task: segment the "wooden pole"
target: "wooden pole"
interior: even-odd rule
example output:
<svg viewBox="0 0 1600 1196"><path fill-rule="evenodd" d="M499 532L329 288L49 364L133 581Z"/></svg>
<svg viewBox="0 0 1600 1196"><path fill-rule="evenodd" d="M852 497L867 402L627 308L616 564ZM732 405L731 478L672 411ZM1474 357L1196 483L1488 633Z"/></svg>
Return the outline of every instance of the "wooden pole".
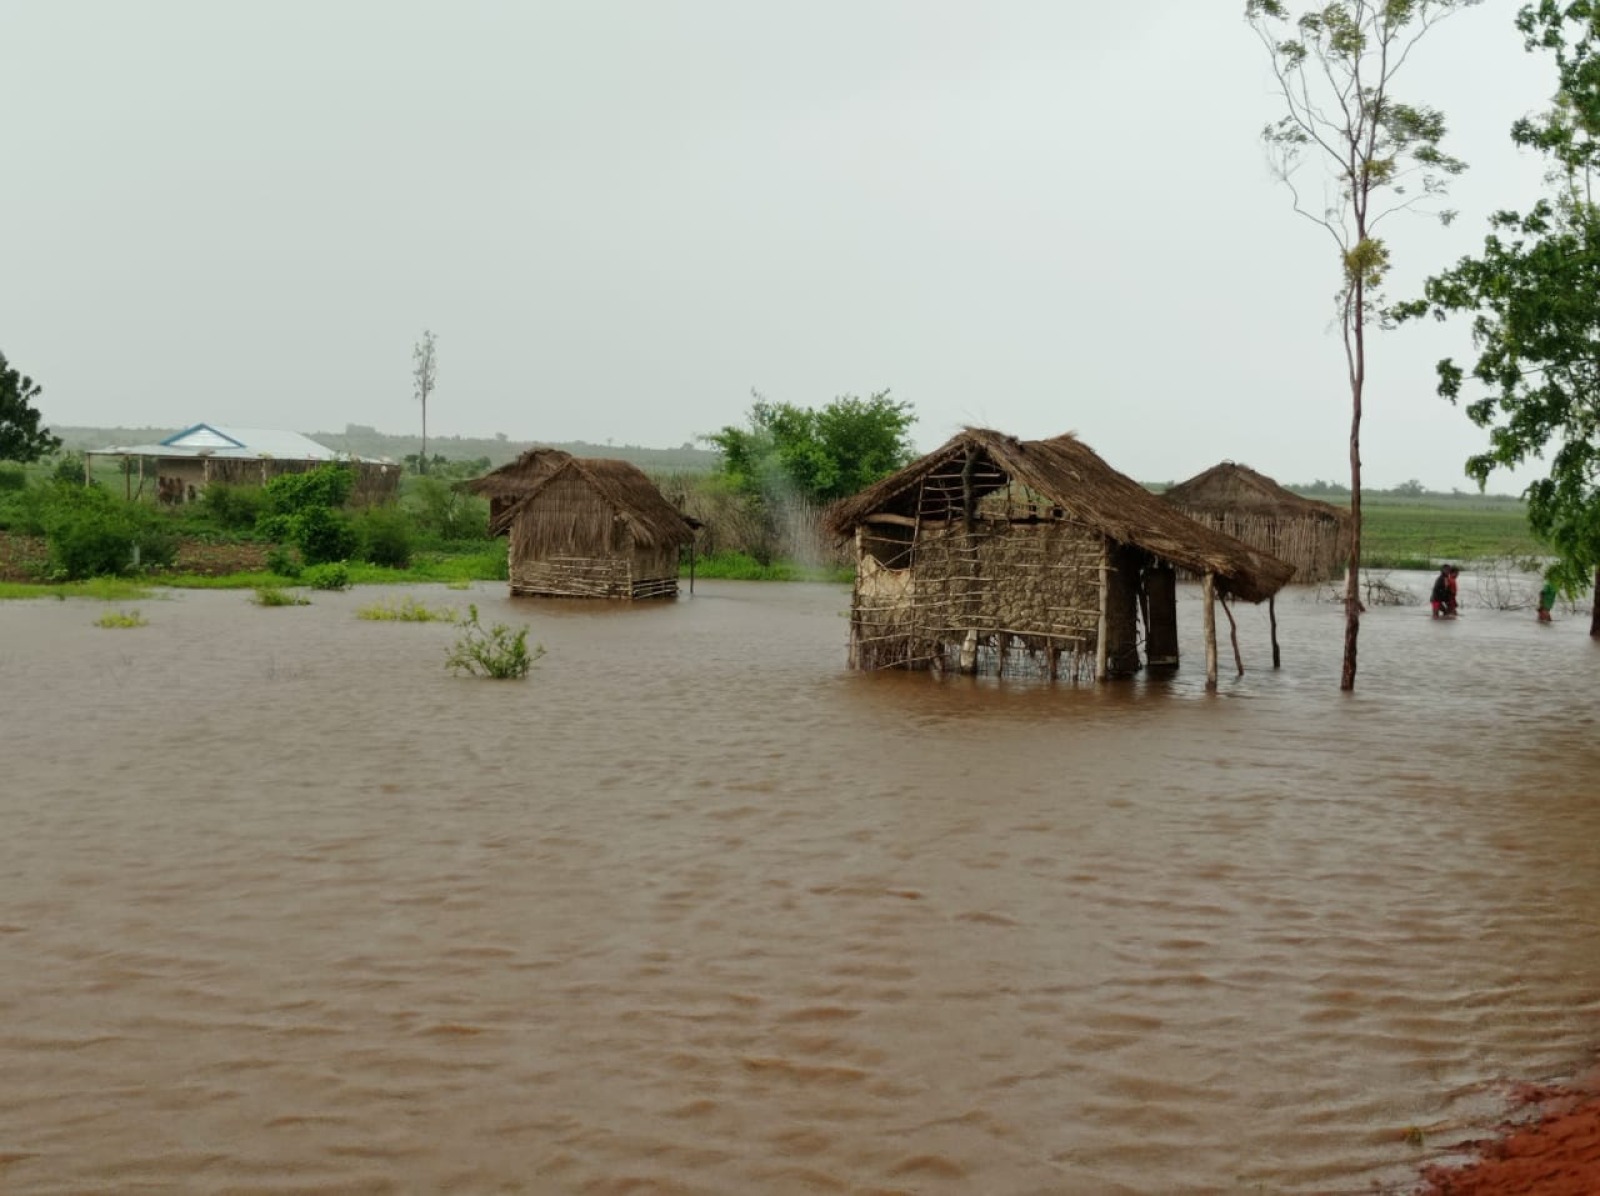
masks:
<svg viewBox="0 0 1600 1196"><path fill-rule="evenodd" d="M1272 664L1274 669L1281 667L1281 659L1279 643L1277 633L1277 624L1275 610L1275 595L1269 598L1269 612L1272 658Z"/></svg>
<svg viewBox="0 0 1600 1196"><path fill-rule="evenodd" d="M1230 635L1238 676L1243 676L1244 672L1237 631L1237 625L1226 597L1221 599L1221 606L1230 626Z"/></svg>
<svg viewBox="0 0 1600 1196"><path fill-rule="evenodd" d="M1215 610L1215 583L1214 574L1208 571L1203 575L1202 582L1203 621L1206 659L1206 678L1205 687L1208 692L1217 690L1218 662Z"/></svg>
<svg viewBox="0 0 1600 1196"><path fill-rule="evenodd" d="M1099 573L1099 611L1096 656L1096 670L1095 674L1097 682L1106 681L1108 673L1109 586L1108 580L1109 570L1109 542L1102 539Z"/></svg>

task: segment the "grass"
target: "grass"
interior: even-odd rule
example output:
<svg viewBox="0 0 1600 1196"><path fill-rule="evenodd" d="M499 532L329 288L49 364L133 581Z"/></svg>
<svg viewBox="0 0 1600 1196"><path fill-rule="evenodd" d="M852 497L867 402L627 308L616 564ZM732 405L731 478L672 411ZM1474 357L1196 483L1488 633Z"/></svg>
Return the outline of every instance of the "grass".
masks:
<svg viewBox="0 0 1600 1196"><path fill-rule="evenodd" d="M71 597L86 598L104 601L121 601L151 597L150 583L131 579L104 577L77 582L63 583L0 582L0 600L21 600L43 598L65 599Z"/></svg>
<svg viewBox="0 0 1600 1196"><path fill-rule="evenodd" d="M108 611L104 613L95 622L96 626L104 628L132 628L146 626L148 622L137 609L129 611Z"/></svg>
<svg viewBox="0 0 1600 1196"><path fill-rule="evenodd" d="M268 607L297 606L310 605L310 600L303 595L280 585L263 585L255 587L254 603L259 606Z"/></svg>
<svg viewBox="0 0 1600 1196"><path fill-rule="evenodd" d="M1525 506L1520 500L1466 496L1454 499L1433 498L1405 499L1386 497L1363 501L1363 565L1377 568L1428 568L1440 562L1500 558L1520 559L1548 555L1528 530Z"/></svg>
<svg viewBox="0 0 1600 1196"><path fill-rule="evenodd" d="M738 552L722 552L697 559L694 576L698 579L733 580L834 582L847 583L853 579L854 571L849 567L809 566L792 561L780 560L764 565L749 555ZM688 577L688 571L686 566L681 572L681 576Z"/></svg>
<svg viewBox="0 0 1600 1196"><path fill-rule="evenodd" d="M460 615L455 609L446 607L432 608L418 602L408 595L398 606L388 600L360 608L357 612L357 618L371 621L436 622L456 623Z"/></svg>

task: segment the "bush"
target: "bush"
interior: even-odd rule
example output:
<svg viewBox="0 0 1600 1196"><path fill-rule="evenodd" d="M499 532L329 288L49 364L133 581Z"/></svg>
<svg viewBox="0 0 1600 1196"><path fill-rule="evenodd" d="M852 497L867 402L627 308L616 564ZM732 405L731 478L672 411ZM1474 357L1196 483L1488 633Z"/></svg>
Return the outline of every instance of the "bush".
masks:
<svg viewBox="0 0 1600 1196"><path fill-rule="evenodd" d="M343 562L330 562L310 565L303 570L301 579L303 583L313 589L329 591L339 591L349 588L350 578L348 567Z"/></svg>
<svg viewBox="0 0 1600 1196"><path fill-rule="evenodd" d="M529 629L525 626L514 631L506 625L497 624L486 630L480 623L476 604L469 606L469 616L463 625L464 633L447 656L446 667L454 672L464 671L472 675L498 679L520 679L527 675L532 665L546 651L541 644L530 651L525 644Z"/></svg>
<svg viewBox="0 0 1600 1196"><path fill-rule="evenodd" d="M0 466L0 492L19 492L25 489L27 484L27 474L21 466Z"/></svg>
<svg viewBox="0 0 1600 1196"><path fill-rule="evenodd" d="M291 579L297 579L302 575L303 566L293 549L282 545L276 545L268 552L265 559L266 568L274 574Z"/></svg>
<svg viewBox="0 0 1600 1196"><path fill-rule="evenodd" d="M354 471L343 465L330 463L302 473L288 473L272 478L262 487L265 516L295 516L316 508L333 509L343 507L348 500L354 481Z"/></svg>
<svg viewBox="0 0 1600 1196"><path fill-rule="evenodd" d="M411 483L405 501L418 529L437 541L481 540L487 537L488 517L488 503L475 495L457 490L447 482L435 476L423 476Z"/></svg>
<svg viewBox="0 0 1600 1196"><path fill-rule="evenodd" d="M404 515L395 507L373 507L364 512L357 520L356 529L359 537L361 558L373 564L398 569L410 567L412 548L410 527Z"/></svg>
<svg viewBox="0 0 1600 1196"><path fill-rule="evenodd" d="M176 557L177 539L166 531L158 514L142 504L120 501L99 488L56 484L38 488L45 498L36 512L48 542L48 571L54 579L77 580L170 565Z"/></svg>
<svg viewBox="0 0 1600 1196"><path fill-rule="evenodd" d="M346 561L357 555L360 540L350 519L340 511L327 508L311 508L291 519L291 538L300 551L303 561L308 565Z"/></svg>
<svg viewBox="0 0 1600 1196"><path fill-rule="evenodd" d="M266 586L257 586L255 590L254 602L257 606L274 607L310 605L309 599L282 587Z"/></svg>
<svg viewBox="0 0 1600 1196"><path fill-rule="evenodd" d="M50 474L50 480L57 482L81 486L85 485L85 462L81 455L69 452L61 455L55 462Z"/></svg>
<svg viewBox="0 0 1600 1196"><path fill-rule="evenodd" d="M206 514L217 527L231 531L244 531L254 529L265 506L264 487L214 482L207 486L202 496L201 505Z"/></svg>
<svg viewBox="0 0 1600 1196"><path fill-rule="evenodd" d="M408 596L398 605L386 601L361 608L357 613L358 618L369 621L430 622L439 621L453 623L457 621L459 616L454 608L447 607L431 608Z"/></svg>
<svg viewBox="0 0 1600 1196"><path fill-rule="evenodd" d="M116 611L107 611L97 619L95 625L102 628L135 628L147 625L147 620L135 609L130 612Z"/></svg>

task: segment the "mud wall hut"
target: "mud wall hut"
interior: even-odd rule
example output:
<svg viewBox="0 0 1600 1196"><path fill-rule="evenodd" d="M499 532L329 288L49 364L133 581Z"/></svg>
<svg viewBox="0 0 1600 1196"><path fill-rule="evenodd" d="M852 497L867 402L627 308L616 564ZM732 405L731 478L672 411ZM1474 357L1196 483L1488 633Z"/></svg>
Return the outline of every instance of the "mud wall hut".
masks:
<svg viewBox="0 0 1600 1196"><path fill-rule="evenodd" d="M1101 679L1133 673L1145 664L1177 664L1176 572L1181 568L1200 575L1205 599L1208 683L1215 684L1216 652L1213 595L1259 603L1289 580L1290 566L1189 518L1114 469L1073 435L1026 442L990 430L969 428L932 453L826 512L826 524L835 535L854 539L857 568L851 611L849 664L862 670L890 667Z"/></svg>
<svg viewBox="0 0 1600 1196"><path fill-rule="evenodd" d="M397 496L402 468L394 462L358 457L329 448L297 432L200 423L153 444L109 447L85 453L86 477L95 457L122 457L127 464L128 497L135 497L135 483L141 496L148 487L162 505L181 505L198 500L213 481L235 485L262 485L281 474L305 472L333 462L344 463L356 473L351 498L361 504L383 503Z"/></svg>
<svg viewBox="0 0 1600 1196"><path fill-rule="evenodd" d="M637 465L619 460L577 458L556 449L531 449L506 466L465 484L466 489L490 500L490 534L507 535L510 588L512 595L636 599L676 596L681 549L692 544L698 523L673 507Z"/></svg>
<svg viewBox="0 0 1600 1196"><path fill-rule="evenodd" d="M1271 555L1295 568L1294 584L1315 584L1339 575L1347 565L1354 525L1350 511L1294 494L1269 477L1238 463L1224 462L1166 490L1162 497L1196 520Z"/></svg>

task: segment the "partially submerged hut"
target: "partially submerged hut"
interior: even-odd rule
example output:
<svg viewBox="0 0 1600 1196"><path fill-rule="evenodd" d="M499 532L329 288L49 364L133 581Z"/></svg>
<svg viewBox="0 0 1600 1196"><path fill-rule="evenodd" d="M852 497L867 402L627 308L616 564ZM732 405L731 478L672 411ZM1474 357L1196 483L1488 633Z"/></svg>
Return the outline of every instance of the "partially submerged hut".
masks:
<svg viewBox="0 0 1600 1196"><path fill-rule="evenodd" d="M855 537L857 572L852 603L849 660L852 667L1011 671L1022 667L1046 677L1103 678L1134 673L1142 664L1177 664L1176 571L1189 570L1203 578L1208 686L1216 678L1215 596L1259 602L1275 593L1293 573L1288 565L1196 522L1111 467L1073 435L1026 442L990 430L969 428L927 456L828 510L825 523L839 537Z"/></svg>
<svg viewBox="0 0 1600 1196"><path fill-rule="evenodd" d="M531 449L504 467L465 484L465 489L490 499L490 534L508 536L509 580L512 595L638 599L676 596L681 548L692 543L698 523L673 507L637 465L621 460L577 458L557 449Z"/></svg>
<svg viewBox="0 0 1600 1196"><path fill-rule="evenodd" d="M1293 584L1314 584L1338 575L1347 563L1354 524L1349 510L1296 495L1269 477L1238 463L1224 462L1166 490L1163 497L1193 519L1232 536L1294 567Z"/></svg>

